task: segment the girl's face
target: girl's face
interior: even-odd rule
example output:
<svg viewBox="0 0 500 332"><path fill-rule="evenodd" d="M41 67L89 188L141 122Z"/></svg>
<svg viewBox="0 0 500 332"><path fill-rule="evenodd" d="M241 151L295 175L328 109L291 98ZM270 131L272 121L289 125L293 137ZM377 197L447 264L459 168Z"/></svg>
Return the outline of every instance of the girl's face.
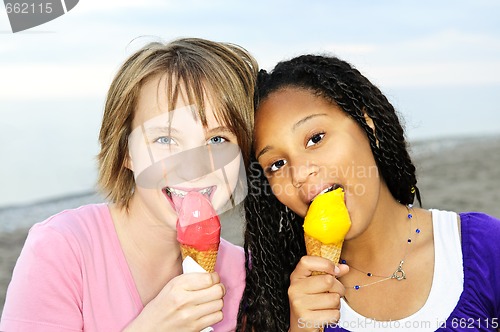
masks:
<svg viewBox="0 0 500 332"><path fill-rule="evenodd" d="M177 219L177 213L186 194L191 191L200 192L210 200L215 210L219 213L232 207L230 200L238 183L245 175L242 165L241 155L236 137L230 129L217 120L209 99L205 100L205 112L207 119L207 126L202 124L195 106L189 105L181 98L177 101L176 109L168 112L165 84L158 78L146 82L140 92L132 124L133 130L129 137L129 167L134 173L136 188L132 199L141 203L156 219L174 226Z"/></svg>
<svg viewBox="0 0 500 332"><path fill-rule="evenodd" d="M255 132L255 144L256 158L262 167L276 197L300 216L304 217L312 200L325 189L338 185L344 187L346 204L353 222L351 234L357 233L360 229L358 225L367 224L375 210L381 185L379 174L366 134L356 122L348 116L338 107L304 89L296 88L286 88L270 94L260 105L256 113Z"/></svg>

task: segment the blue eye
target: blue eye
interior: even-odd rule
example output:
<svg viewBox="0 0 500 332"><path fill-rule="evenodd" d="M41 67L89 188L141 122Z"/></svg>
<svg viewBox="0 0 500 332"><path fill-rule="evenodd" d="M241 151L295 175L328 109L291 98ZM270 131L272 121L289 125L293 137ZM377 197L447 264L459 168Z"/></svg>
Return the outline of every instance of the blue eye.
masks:
<svg viewBox="0 0 500 332"><path fill-rule="evenodd" d="M319 134L314 134L307 142L306 147L309 147L317 144L322 140L325 135L325 133L317 133Z"/></svg>
<svg viewBox="0 0 500 332"><path fill-rule="evenodd" d="M285 165L286 165L287 161L285 160L279 160L274 163L268 168L270 172L275 172L281 168Z"/></svg>
<svg viewBox="0 0 500 332"><path fill-rule="evenodd" d="M168 145L176 143L175 142L171 137L165 136L163 136L158 138L154 141L157 143Z"/></svg>
<svg viewBox="0 0 500 332"><path fill-rule="evenodd" d="M221 136L214 136L208 140L208 144L212 144L216 145L217 144L221 144L227 141L227 139Z"/></svg>

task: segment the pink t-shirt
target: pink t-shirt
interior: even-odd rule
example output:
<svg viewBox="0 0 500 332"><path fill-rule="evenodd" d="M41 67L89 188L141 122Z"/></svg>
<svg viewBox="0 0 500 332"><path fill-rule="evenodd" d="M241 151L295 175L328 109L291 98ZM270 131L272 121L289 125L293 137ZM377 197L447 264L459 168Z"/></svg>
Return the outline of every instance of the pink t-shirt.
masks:
<svg viewBox="0 0 500 332"><path fill-rule="evenodd" d="M32 227L17 263L7 292L7 296L0 325L0 331L92 331L107 332L120 331L130 323L144 308L119 242L107 204L84 205L77 209L64 211ZM215 268L227 290L224 300L224 320L213 326L216 331L235 331L237 313L245 282L244 255L242 248L221 239L220 247Z"/></svg>

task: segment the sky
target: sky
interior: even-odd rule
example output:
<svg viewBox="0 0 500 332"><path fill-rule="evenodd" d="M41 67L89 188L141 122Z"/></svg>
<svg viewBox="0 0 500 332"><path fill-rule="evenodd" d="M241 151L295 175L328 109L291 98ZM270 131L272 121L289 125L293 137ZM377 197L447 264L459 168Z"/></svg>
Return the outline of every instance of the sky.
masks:
<svg viewBox="0 0 500 332"><path fill-rule="evenodd" d="M40 191L52 191L53 195L85 190L95 179L95 155L98 151L97 138L106 92L115 72L128 55L149 41L167 41L181 37L198 37L239 44L253 54L262 68L270 70L278 61L306 53L326 53L335 55L351 63L383 91L401 115L410 140L441 137L500 133L500 111L497 100L500 90L500 0L389 1L283 0L270 1L203 0L149 0L143 1L121 0L81 0L72 10L55 20L22 32L12 33L5 8L0 8L0 168L0 206L21 201L26 194L26 183L35 183L32 200L41 197Z"/></svg>

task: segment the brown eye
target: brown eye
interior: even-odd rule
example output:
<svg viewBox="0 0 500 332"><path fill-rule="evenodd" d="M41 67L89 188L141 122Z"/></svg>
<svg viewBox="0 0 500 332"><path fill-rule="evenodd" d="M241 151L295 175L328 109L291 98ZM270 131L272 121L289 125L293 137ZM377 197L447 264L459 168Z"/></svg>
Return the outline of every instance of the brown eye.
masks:
<svg viewBox="0 0 500 332"><path fill-rule="evenodd" d="M325 133L317 133L319 134L314 134L308 141L306 145L306 147L309 147L317 144L322 140L325 135Z"/></svg>
<svg viewBox="0 0 500 332"><path fill-rule="evenodd" d="M278 160L278 161L274 163L268 168L270 172L275 172L285 165L287 163L286 160Z"/></svg>

